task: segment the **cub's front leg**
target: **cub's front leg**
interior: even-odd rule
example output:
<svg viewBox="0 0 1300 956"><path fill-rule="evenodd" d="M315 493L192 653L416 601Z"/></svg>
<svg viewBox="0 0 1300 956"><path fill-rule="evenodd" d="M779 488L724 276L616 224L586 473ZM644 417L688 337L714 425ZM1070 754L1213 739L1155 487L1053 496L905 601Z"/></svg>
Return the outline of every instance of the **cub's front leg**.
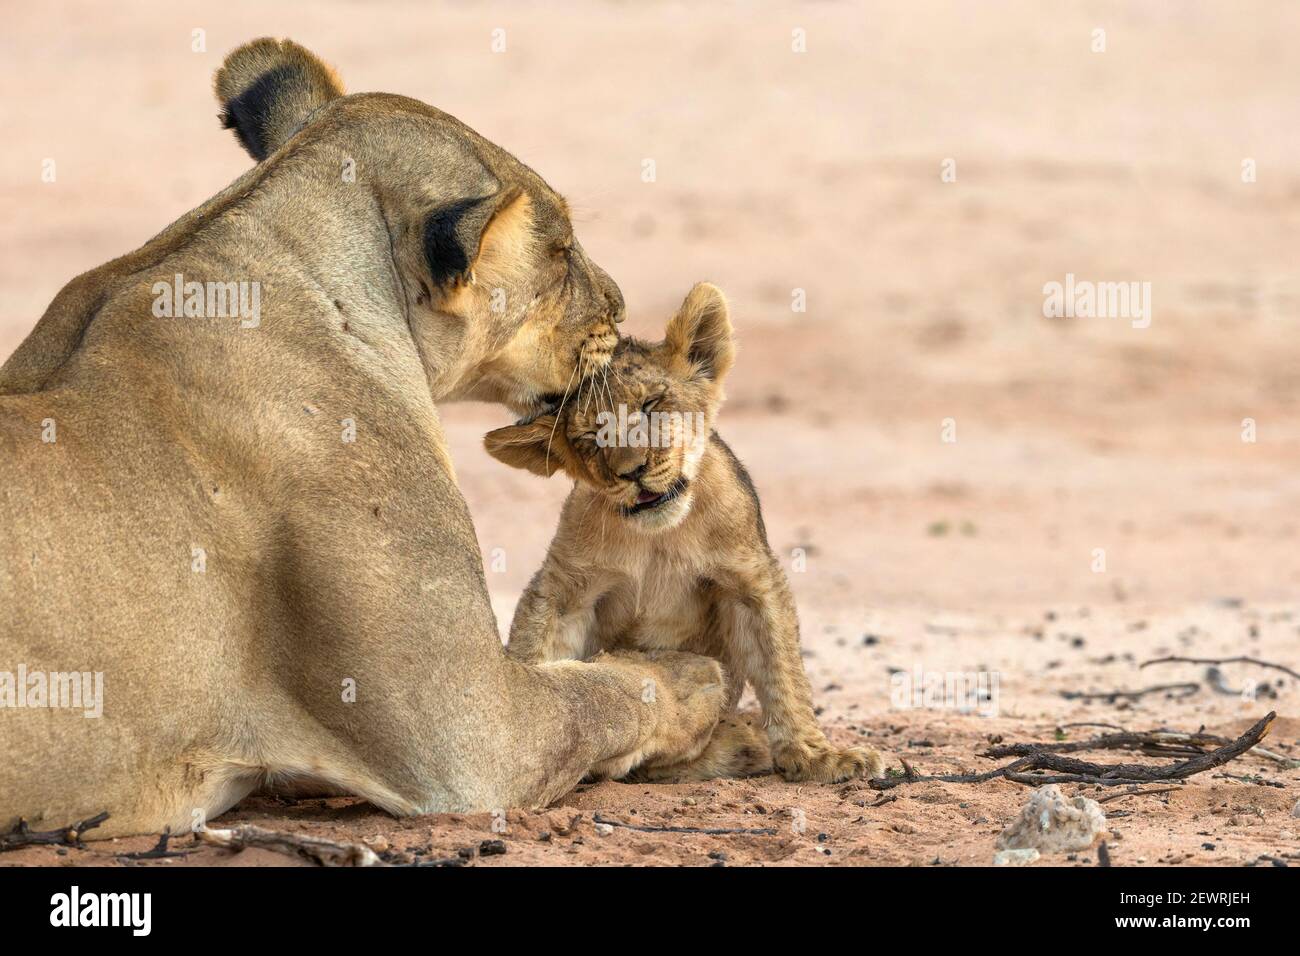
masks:
<svg viewBox="0 0 1300 956"><path fill-rule="evenodd" d="M594 608L597 596L592 594L590 577L577 569L563 566L549 557L533 578L519 601L512 621L507 651L511 657L529 663L541 663L559 660L584 660L596 652L594 637L596 618Z"/></svg>
<svg viewBox="0 0 1300 956"><path fill-rule="evenodd" d="M810 685L802 663L797 618L793 598L780 569L773 558L737 595L726 602L726 613L721 615L733 658L744 663L745 672L763 709L774 767L788 780L833 783L861 775L877 778L883 771L883 762L877 750L859 747L839 748L830 743L818 724L813 708Z"/></svg>

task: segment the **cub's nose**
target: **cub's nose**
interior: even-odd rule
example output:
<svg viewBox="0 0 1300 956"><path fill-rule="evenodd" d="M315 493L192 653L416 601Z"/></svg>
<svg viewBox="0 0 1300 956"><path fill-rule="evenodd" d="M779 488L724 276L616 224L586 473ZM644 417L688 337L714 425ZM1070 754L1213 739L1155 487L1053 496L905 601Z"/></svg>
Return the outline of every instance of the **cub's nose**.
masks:
<svg viewBox="0 0 1300 956"><path fill-rule="evenodd" d="M648 456L643 448L624 446L617 446L610 449L608 461L610 470L619 477L631 481L636 481L645 473L648 463Z"/></svg>

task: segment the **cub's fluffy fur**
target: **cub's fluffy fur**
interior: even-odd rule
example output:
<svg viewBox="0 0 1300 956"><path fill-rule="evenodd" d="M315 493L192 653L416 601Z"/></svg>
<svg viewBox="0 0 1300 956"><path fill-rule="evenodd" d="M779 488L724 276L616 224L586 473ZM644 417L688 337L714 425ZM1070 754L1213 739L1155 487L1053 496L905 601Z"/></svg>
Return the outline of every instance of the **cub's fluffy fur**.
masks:
<svg viewBox="0 0 1300 956"><path fill-rule="evenodd" d="M687 650L718 658L727 670L730 710L734 709L748 681L762 706L766 736L741 715L726 718L699 755L684 762L639 768L640 779L702 779L778 769L789 780L840 781L858 774L879 775L883 763L875 750L832 746L817 723L801 658L796 610L787 581L768 544L757 494L744 467L713 429L735 349L726 300L715 286L701 283L690 292L659 344L622 340L608 369L553 412L487 434L487 451L505 463L547 476L561 469L576 481L546 558L520 601L512 626L508 653L529 663L584 658L612 649ZM603 771L620 777L628 768L609 766Z"/></svg>

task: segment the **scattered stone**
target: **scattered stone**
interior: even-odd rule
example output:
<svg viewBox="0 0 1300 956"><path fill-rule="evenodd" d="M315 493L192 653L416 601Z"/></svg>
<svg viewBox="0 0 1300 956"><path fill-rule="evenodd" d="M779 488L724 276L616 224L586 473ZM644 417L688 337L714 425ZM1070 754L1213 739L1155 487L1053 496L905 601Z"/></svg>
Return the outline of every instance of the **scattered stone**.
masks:
<svg viewBox="0 0 1300 956"><path fill-rule="evenodd" d="M1036 848L1025 848L1023 849L1004 849L994 855L993 860L993 866L1023 866L1031 864L1039 859L1040 853Z"/></svg>
<svg viewBox="0 0 1300 956"><path fill-rule="evenodd" d="M997 849L1023 849L1032 847L1047 852L1061 852L1089 849L1105 827L1106 817L1097 801L1079 795L1068 800L1062 795L1057 785L1046 785L1036 790L1018 817L999 836L996 843Z"/></svg>
<svg viewBox="0 0 1300 956"><path fill-rule="evenodd" d="M1297 802L1293 808L1291 816L1296 818L1300 818L1300 800L1297 800Z"/></svg>
<svg viewBox="0 0 1300 956"><path fill-rule="evenodd" d="M600 836L608 836L612 834L615 828L612 825L605 823L596 823L594 827L596 834Z"/></svg>
<svg viewBox="0 0 1300 956"><path fill-rule="evenodd" d="M481 842L478 848L479 854L484 857L498 855L504 855L507 851L506 844L501 839L494 839L492 840L485 840Z"/></svg>

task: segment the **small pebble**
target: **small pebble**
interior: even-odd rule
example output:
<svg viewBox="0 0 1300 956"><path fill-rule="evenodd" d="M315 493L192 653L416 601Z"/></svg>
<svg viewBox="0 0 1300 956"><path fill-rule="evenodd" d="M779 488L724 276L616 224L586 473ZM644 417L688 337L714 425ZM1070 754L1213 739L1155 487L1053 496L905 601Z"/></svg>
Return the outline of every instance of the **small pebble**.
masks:
<svg viewBox="0 0 1300 956"><path fill-rule="evenodd" d="M993 858L993 866L1022 866L1031 864L1040 858L1040 852L1035 848L1027 848L1025 849L1013 849L998 851Z"/></svg>
<svg viewBox="0 0 1300 956"><path fill-rule="evenodd" d="M596 823L594 827L596 834L600 836L608 836L612 834L615 828L612 825L604 823Z"/></svg>

